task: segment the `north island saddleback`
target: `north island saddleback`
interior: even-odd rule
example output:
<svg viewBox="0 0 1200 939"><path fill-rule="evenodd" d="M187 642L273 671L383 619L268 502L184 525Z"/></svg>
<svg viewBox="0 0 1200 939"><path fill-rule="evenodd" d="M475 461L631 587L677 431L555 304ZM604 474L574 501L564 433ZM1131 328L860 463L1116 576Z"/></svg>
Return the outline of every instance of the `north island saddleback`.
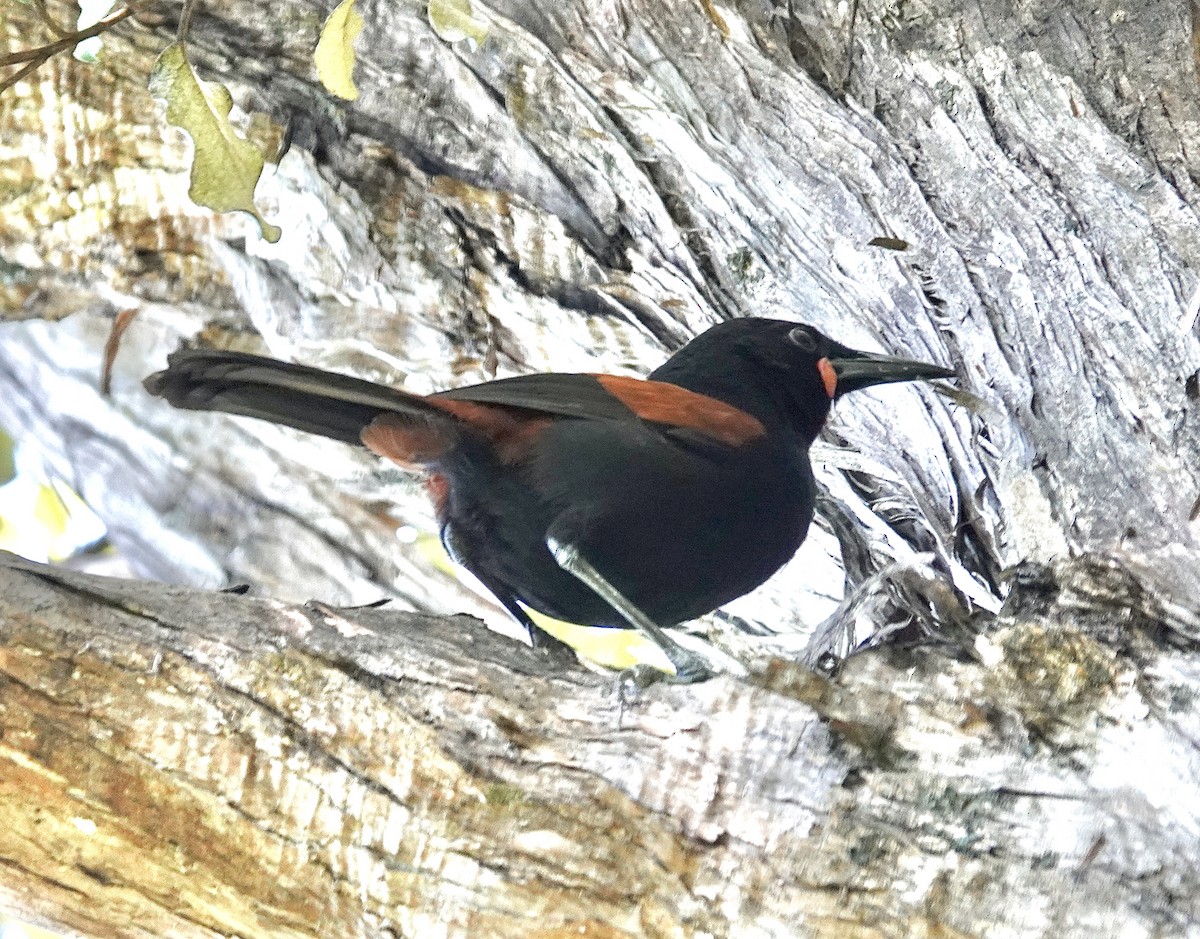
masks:
<svg viewBox="0 0 1200 939"><path fill-rule="evenodd" d="M263 419L370 449L407 469L424 472L449 555L478 578L529 632L535 645L552 643L521 606L567 622L641 629L662 648L682 682L702 681L712 673L703 658L677 644L662 628L698 617L756 588L793 556L805 537L814 513L815 485L808 453L836 398L881 383L954 377L941 366L851 350L805 324L745 317L716 325L691 341L645 379L601 374L549 373L506 378L424 396L326 371L238 352L186 349L170 354L168 368L145 379L146 390L180 408L217 411Z"/></svg>

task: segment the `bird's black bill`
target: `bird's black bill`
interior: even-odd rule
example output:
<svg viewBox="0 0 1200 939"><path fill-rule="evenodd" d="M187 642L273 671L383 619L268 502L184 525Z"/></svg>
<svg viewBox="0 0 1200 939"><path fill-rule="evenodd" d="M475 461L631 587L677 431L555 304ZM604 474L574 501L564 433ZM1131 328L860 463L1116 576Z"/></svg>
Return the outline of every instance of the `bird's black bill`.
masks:
<svg viewBox="0 0 1200 939"><path fill-rule="evenodd" d="M955 377L955 371L936 365L911 360L846 349L828 357L828 361L836 377L836 390L834 396L880 384Z"/></svg>

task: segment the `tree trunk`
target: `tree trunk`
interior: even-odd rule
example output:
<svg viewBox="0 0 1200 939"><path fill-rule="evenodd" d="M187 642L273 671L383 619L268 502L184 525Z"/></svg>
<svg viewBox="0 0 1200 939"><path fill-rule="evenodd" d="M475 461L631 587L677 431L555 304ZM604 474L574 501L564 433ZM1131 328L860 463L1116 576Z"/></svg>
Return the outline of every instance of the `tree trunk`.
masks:
<svg viewBox="0 0 1200 939"><path fill-rule="evenodd" d="M857 656L830 686L789 665L688 690L657 688L619 717L604 679L550 672L537 658L458 620L421 620L419 640L385 613L346 614L372 633L344 638L317 617L257 601L155 588L3 572L5 805L20 836L0 844L5 897L91 934L381 935L465 934L728 935L1179 934L1196 913L1196 641L1200 634L1200 546L1197 542L1200 257L1199 11L1193 0L1076 4L860 0L810 3L503 0L475 10L490 30L477 49L436 37L422 2L362 2L355 103L335 101L316 83L310 54L328 6L234 1L197 9L188 47L203 76L229 82L250 136L274 147L290 124L295 143L258 186L260 204L286 235L268 246L240 216L213 216L186 201L188 147L141 88L174 27L174 6L111 33L99 67L58 58L2 96L4 210L0 226L0 425L37 444L107 522L112 540L139 575L209 588L244 581L282 599L353 603L391 596L408 609L489 612L423 550L398 546L396 534L433 528L420 488L351 450L234 419L173 412L139 387L182 339L268 351L424 391L523 370L644 371L708 323L737 314L802 318L847 343L953 364L960 395L897 387L843 401L815 454L824 526L770 584L730 608L799 647L851 587L847 601L811 642L810 658L913 623L974 653L973 663L932 651ZM96 392L102 348L115 313L139 311L120 346L111 398ZM10 47L35 42L36 6L5 5Z"/></svg>

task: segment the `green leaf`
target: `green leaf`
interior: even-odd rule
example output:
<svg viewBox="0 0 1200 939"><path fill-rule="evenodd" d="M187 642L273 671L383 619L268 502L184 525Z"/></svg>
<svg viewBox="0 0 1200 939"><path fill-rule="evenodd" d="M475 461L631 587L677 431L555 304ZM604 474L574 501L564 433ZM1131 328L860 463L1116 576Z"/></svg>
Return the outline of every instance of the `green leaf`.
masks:
<svg viewBox="0 0 1200 939"><path fill-rule="evenodd" d="M436 34L445 41L452 43L467 39L474 43L482 43L488 32L487 24L475 17L470 0L429 0L427 12L429 21Z"/></svg>
<svg viewBox="0 0 1200 939"><path fill-rule="evenodd" d="M203 82L196 77L181 43L173 43L161 53L151 72L148 86L153 96L166 100L168 122L183 129L193 139L194 149L189 195L194 202L220 212L245 211L258 221L263 237L270 242L279 241L281 230L265 221L253 204L253 192L264 166L264 155L251 143L238 135L227 119L233 102L228 89L220 83Z"/></svg>
<svg viewBox="0 0 1200 939"><path fill-rule="evenodd" d="M363 18L354 8L355 0L343 0L326 19L314 53L314 60L319 78L325 88L333 94L348 100L356 100L359 93L352 79L355 57L353 44L363 25Z"/></svg>

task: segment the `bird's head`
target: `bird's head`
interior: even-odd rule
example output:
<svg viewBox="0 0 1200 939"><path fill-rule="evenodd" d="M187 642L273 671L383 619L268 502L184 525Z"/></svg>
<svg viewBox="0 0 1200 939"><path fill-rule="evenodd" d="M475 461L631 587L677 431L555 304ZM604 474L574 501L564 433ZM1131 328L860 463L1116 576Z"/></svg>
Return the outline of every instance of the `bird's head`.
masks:
<svg viewBox="0 0 1200 939"><path fill-rule="evenodd" d="M760 318L739 318L716 325L689 343L651 376L684 385L727 401L759 416L764 406L789 411L802 434L813 440L823 424L833 401L847 393L886 383L954 377L953 370L928 363L856 350L838 343L811 326L788 321Z"/></svg>
<svg viewBox="0 0 1200 939"><path fill-rule="evenodd" d="M954 371L940 366L908 359L855 350L830 339L811 326L796 325L786 331L786 341L790 347L791 371L798 377L807 373L811 377L815 373L820 379L821 389L831 401L849 392L859 390L879 384L954 377Z"/></svg>

